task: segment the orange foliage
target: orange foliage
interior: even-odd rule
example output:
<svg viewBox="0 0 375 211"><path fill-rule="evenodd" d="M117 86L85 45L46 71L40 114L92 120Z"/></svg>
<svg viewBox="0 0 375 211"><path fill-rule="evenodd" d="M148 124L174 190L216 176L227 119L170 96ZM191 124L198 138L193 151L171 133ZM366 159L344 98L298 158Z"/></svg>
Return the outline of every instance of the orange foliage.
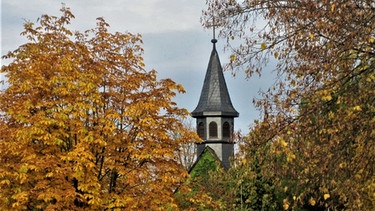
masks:
<svg viewBox="0 0 375 211"><path fill-rule="evenodd" d="M43 15L39 20L39 26L35 27L33 23L26 23L22 35L27 37L29 42L3 57L12 60L10 64L2 67L1 72L6 74L9 86L0 93L0 210L23 210L30 209L53 210L103 210L107 209L130 210L163 210L177 207L173 192L180 183L185 180L187 173L179 163L176 151L180 145L199 138L194 133L187 130L179 120L189 113L184 109L178 108L172 99L177 92L184 92L183 87L169 79L157 80L155 71L145 71L142 57L141 36L128 33L108 33L108 25L101 17L97 21L97 28L83 32L71 32L67 27L74 16L69 9L62 8L62 17ZM170 137L171 131L179 133L178 137Z"/></svg>

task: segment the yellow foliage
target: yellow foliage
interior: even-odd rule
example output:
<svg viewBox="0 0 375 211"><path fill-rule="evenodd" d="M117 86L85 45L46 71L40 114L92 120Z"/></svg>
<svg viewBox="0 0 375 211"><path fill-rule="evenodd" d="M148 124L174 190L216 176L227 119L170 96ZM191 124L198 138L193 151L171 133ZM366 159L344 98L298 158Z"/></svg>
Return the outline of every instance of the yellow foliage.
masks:
<svg viewBox="0 0 375 211"><path fill-rule="evenodd" d="M288 199L283 199L283 206L284 210L288 210L290 205L290 201L289 203Z"/></svg>
<svg viewBox="0 0 375 211"><path fill-rule="evenodd" d="M309 204L312 206L315 206L316 204L316 200L315 199L311 197L309 200Z"/></svg>
<svg viewBox="0 0 375 211"><path fill-rule="evenodd" d="M331 12L334 12L336 4L335 6L335 4L331 4Z"/></svg>
<svg viewBox="0 0 375 211"><path fill-rule="evenodd" d="M280 140L280 143L282 147L287 147L288 145L285 140L281 139L283 140Z"/></svg>
<svg viewBox="0 0 375 211"><path fill-rule="evenodd" d="M286 185L284 188L284 192L287 192L288 191L288 187Z"/></svg>
<svg viewBox="0 0 375 211"><path fill-rule="evenodd" d="M332 97L329 93L328 95L322 96L322 100L328 101L332 100Z"/></svg>
<svg viewBox="0 0 375 211"><path fill-rule="evenodd" d="M262 43L261 44L261 50L265 50L267 48L267 44L264 42Z"/></svg>
<svg viewBox="0 0 375 211"><path fill-rule="evenodd" d="M292 153L288 153L290 154L287 154L287 160L288 162L292 162L296 157L296 155Z"/></svg>
<svg viewBox="0 0 375 211"><path fill-rule="evenodd" d="M353 109L355 111L362 111L362 110L361 106L357 105L358 106L354 106Z"/></svg>
<svg viewBox="0 0 375 211"><path fill-rule="evenodd" d="M84 33L78 32L74 34L68 29L70 19L74 18L68 8L62 8L62 17L43 15L39 22L40 26L34 28L33 24L26 24L23 34L35 40L4 56L14 61L2 67L1 72L7 74L9 86L0 95L0 210L18 210L33 209L56 210L103 210L115 208L121 210L139 210L146 207L152 210L162 210L167 205L176 209L174 190L186 179L187 173L178 161L176 150L183 144L190 144L199 139L195 132L186 128L180 120L188 116L186 109L178 108L173 100L176 93L184 91L182 86L169 79L157 80L156 71L144 71L140 36L129 33L108 33L108 25L102 18L98 19L97 28ZM173 138L169 134L177 131L180 138Z"/></svg>

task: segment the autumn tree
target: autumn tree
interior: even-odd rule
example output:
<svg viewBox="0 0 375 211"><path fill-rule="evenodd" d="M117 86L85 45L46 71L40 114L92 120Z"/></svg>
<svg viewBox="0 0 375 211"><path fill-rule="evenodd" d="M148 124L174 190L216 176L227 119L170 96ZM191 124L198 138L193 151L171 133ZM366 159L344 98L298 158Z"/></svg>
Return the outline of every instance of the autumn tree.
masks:
<svg viewBox="0 0 375 211"><path fill-rule="evenodd" d="M249 140L251 136L247 134L238 144L238 152L234 161L234 166L228 172L229 177L228 181L232 180L236 181L231 186L232 192L234 192L234 201L236 210L282 210L282 198L284 194L277 189L277 179L271 171L269 174L265 175L263 170L267 164L264 159L264 154L259 150L259 146L255 145L260 143ZM264 148L268 148L270 146L261 146Z"/></svg>
<svg viewBox="0 0 375 211"><path fill-rule="evenodd" d="M69 9L61 8L61 17L42 15L36 26L30 22L25 23L23 34L29 41L3 57L11 60L10 64L3 66L0 71L6 75L8 87L0 92L0 210L9 210L155 210L176 209L174 191L179 184L185 180L187 173L179 163L176 151L181 145L198 138L195 134L185 128L179 120L184 118L189 113L184 109L178 108L172 99L178 92L184 92L183 88L170 79L157 80L157 71L144 71L142 41L141 36L128 33L110 33L108 23L102 18L98 18L96 28L82 32L74 32L68 28L73 15ZM178 132L179 137L171 137L171 131Z"/></svg>
<svg viewBox="0 0 375 211"><path fill-rule="evenodd" d="M225 0L208 1L208 8L203 15L203 21L208 27L214 14L216 24L221 26L220 35L227 39L228 46L232 51L228 67L235 71L243 70L249 77L254 73L260 73L270 60L276 61L279 79L269 91L264 93L262 99L255 102L262 112L261 120L255 123L254 129L250 132L248 141L254 142L247 147L257 146L258 153L265 155L261 160L262 174L277 178L279 189L284 190L287 195L284 199L284 209L296 209L301 206L306 209L355 210L375 210L374 196L375 160L375 135L374 131L375 115L375 5L373 1L363 0L336 0L324 1L302 0L298 1L260 0L241 1ZM253 148L247 148L250 153Z"/></svg>
<svg viewBox="0 0 375 211"><path fill-rule="evenodd" d="M223 210L225 207L225 205L221 199L223 197L222 192L223 188L227 188L227 186L223 186L218 184L216 179L218 175L223 175L224 167L219 159L211 148L206 148L199 156L196 161L189 170L189 176L185 183L181 185L176 193L177 198L179 202L181 210ZM228 193L224 196L230 196ZM218 197L216 196L221 195Z"/></svg>
<svg viewBox="0 0 375 211"><path fill-rule="evenodd" d="M276 185L278 179L271 175L264 177L262 170L262 165L267 165L263 161L263 154L259 151L257 146L253 146L254 142L248 141L249 136L244 137L243 138L239 130L234 135L237 144L238 150L231 162L231 168L225 169L224 167L210 170L211 165L206 160L207 166L203 165L199 168L195 168L198 172L192 172L196 175L203 174L205 177L196 177L196 182L201 184L200 190L202 189L211 197L212 201L219 203L216 209L221 210L282 210L282 198L285 194L284 191L279 192Z"/></svg>
<svg viewBox="0 0 375 211"><path fill-rule="evenodd" d="M191 142L183 143L181 144L178 151L176 152L179 159L179 161L184 167L188 172L194 163L196 161L197 155L197 148L196 143L198 143L202 141L201 139L196 139L194 140L189 141ZM192 118L186 118L180 120L183 124L186 129L191 132L195 132L197 128L193 127ZM181 134L178 133L174 131L172 131L172 137L177 139L181 138Z"/></svg>

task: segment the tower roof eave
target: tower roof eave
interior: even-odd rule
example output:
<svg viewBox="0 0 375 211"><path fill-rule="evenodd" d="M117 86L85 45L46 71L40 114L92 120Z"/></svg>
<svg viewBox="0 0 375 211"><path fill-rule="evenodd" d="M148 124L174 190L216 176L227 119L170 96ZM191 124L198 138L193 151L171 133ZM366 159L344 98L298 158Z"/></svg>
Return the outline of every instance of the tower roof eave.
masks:
<svg viewBox="0 0 375 211"><path fill-rule="evenodd" d="M231 112L215 111L198 111L194 110L192 113L191 111L192 117L196 117L213 116L220 116L235 117L239 117L239 113L236 111Z"/></svg>

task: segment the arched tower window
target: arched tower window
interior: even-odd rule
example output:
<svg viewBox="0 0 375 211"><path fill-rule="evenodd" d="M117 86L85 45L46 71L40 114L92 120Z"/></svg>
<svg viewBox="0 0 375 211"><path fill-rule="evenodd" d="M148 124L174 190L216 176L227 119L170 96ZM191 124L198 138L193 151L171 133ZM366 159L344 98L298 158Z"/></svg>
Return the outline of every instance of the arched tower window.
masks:
<svg viewBox="0 0 375 211"><path fill-rule="evenodd" d="M222 130L222 136L225 138L229 138L231 133L230 126L231 125L227 122L224 122Z"/></svg>
<svg viewBox="0 0 375 211"><path fill-rule="evenodd" d="M212 138L216 138L218 137L217 124L216 122L210 122L209 127L209 137Z"/></svg>
<svg viewBox="0 0 375 211"><path fill-rule="evenodd" d="M205 133L204 128L204 123L203 122L199 122L198 125L197 132L199 137L203 139L205 139L204 134Z"/></svg>

